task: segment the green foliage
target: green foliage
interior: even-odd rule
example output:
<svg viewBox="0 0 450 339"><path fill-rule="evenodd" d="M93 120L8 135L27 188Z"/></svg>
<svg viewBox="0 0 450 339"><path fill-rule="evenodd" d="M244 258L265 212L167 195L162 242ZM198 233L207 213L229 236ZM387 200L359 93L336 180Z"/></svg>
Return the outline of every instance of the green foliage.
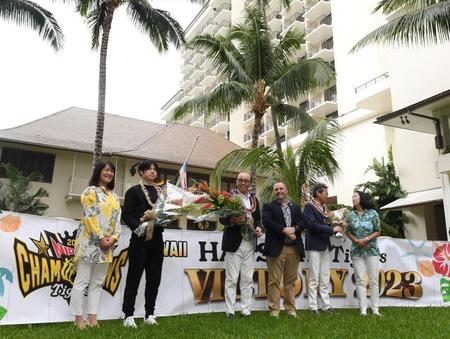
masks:
<svg viewBox="0 0 450 339"><path fill-rule="evenodd" d="M361 190L369 194L376 210L379 211L382 229L382 235L385 235L393 237L404 237L404 225L408 220L402 211L380 211L380 208L396 200L406 196L406 192L401 189L400 180L396 173L395 167L393 162L392 147L390 147L388 151L388 160L386 164L383 156L380 161L374 158L372 164L366 169L365 173L366 173L372 170L379 179L376 181L370 181L357 185L356 189Z"/></svg>
<svg viewBox="0 0 450 339"><path fill-rule="evenodd" d="M294 56L299 52L304 41L303 36L298 30L291 29L280 39L279 43L272 43L272 34L259 7L250 6L246 8L243 23L231 27L229 34L225 37L209 35L209 34L197 36L190 42L189 47L205 53L206 58L210 59L214 68L218 70L218 75L221 82L213 89L204 94L186 101L177 107L169 119L173 121L185 119L191 113L205 114L206 119L213 114L226 114L244 104L255 117L253 136L260 134L259 122L269 108L280 123L285 123L288 119L298 130L307 131L317 124L304 110L284 102L297 100L314 88L329 86L334 80L334 72L330 65L321 59L295 60Z"/></svg>
<svg viewBox="0 0 450 339"><path fill-rule="evenodd" d="M371 44L377 43L385 45L402 46L427 46L433 44L444 43L450 41L450 1L446 0L381 0L376 7L374 12L380 11L385 15L391 14L396 11L398 11L403 14L368 34L353 47L352 52Z"/></svg>
<svg viewBox="0 0 450 339"><path fill-rule="evenodd" d="M54 50L59 50L62 48L63 34L61 29L57 21L53 16L53 14L36 3L28 0L0 0L0 18L2 18L20 25L31 28L39 34L43 40L49 42Z"/></svg>
<svg viewBox="0 0 450 339"><path fill-rule="evenodd" d="M32 187L31 182L41 176L35 172L30 174L29 176L23 176L21 172L15 167L9 164L0 164L0 168L4 171L9 182L5 183L0 183L0 209L22 213L39 215L43 215L49 207L46 203L41 202L41 198L50 196L45 189L40 188L34 193L32 193Z"/></svg>
<svg viewBox="0 0 450 339"><path fill-rule="evenodd" d="M259 147L253 150L241 149L231 152L218 162L212 174L213 182L219 183L222 176L226 171L236 171L253 169L255 175L266 178L259 194L261 204L272 199L273 184L278 181L283 181L287 186L289 197L297 203L302 203L302 186L306 181L313 185L322 178L327 177L332 181L334 175L339 168L335 155L341 132L337 122L322 120L314 129L310 131L305 139L295 151L289 144L281 155L276 149L269 147Z"/></svg>

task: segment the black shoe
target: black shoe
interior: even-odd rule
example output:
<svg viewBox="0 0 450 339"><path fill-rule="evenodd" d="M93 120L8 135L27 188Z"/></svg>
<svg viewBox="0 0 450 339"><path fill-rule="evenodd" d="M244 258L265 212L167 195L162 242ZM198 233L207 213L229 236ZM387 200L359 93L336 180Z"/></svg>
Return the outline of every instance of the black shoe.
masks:
<svg viewBox="0 0 450 339"><path fill-rule="evenodd" d="M234 320L235 319L235 315L230 313L226 313L226 317L230 320Z"/></svg>
<svg viewBox="0 0 450 339"><path fill-rule="evenodd" d="M331 314L335 314L337 312L332 308L331 307L327 309L323 309L322 312L325 313Z"/></svg>
<svg viewBox="0 0 450 339"><path fill-rule="evenodd" d="M315 315L320 315L320 314L319 310L311 310L311 312Z"/></svg>

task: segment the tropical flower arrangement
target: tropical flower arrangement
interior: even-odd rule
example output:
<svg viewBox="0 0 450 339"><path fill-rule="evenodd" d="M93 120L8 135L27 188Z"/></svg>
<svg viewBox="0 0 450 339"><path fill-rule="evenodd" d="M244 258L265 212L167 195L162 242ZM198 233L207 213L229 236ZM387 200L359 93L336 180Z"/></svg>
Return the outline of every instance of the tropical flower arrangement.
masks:
<svg viewBox="0 0 450 339"><path fill-rule="evenodd" d="M331 225L337 225L342 227L344 232L345 233L347 225L347 217L350 212L347 208L344 207L330 212L331 216L329 217ZM335 237L339 238L343 238L344 234L340 232L335 233Z"/></svg>

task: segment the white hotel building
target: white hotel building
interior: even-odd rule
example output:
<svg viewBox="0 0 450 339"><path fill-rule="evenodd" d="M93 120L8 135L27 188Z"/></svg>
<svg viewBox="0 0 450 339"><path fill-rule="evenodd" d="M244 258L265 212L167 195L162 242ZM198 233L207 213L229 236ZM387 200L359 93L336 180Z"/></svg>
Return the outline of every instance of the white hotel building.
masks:
<svg viewBox="0 0 450 339"><path fill-rule="evenodd" d="M379 0L293 0L289 9L282 8L280 0L273 0L268 3L267 18L275 41L290 27L295 26L305 33L305 45L298 58L322 58L336 66L336 84L327 89L310 93L307 98L294 104L303 105L313 118L333 117L338 119L344 133L339 152L339 162L341 170L331 188L331 193L336 196L339 203L350 204L352 192L356 185L375 178L372 173L364 173L374 158L387 157L387 150L392 146L396 168L403 189L409 193L407 198L392 203L390 207L404 210L409 218L405 233L408 238L439 240L448 239L450 227L450 156L445 153L450 151L450 144L448 116L450 112L450 78L446 72L450 67L450 44L424 47L399 48L370 46L354 54L348 53L353 45L369 32L395 18L398 13L388 16L371 13ZM179 90L162 108L162 117L167 117L177 105L187 99L211 90L221 80L204 55L194 50L185 50L183 54L182 79ZM187 41L202 33L226 34L228 26L240 22L244 6L252 1L236 0L209 0L186 30ZM239 145L246 147L250 145L253 120L243 107L229 115L218 115L207 120L201 115L192 115L183 122L189 125L209 128ZM260 144L270 145L274 143L270 112L265 117ZM280 136L293 145L298 145L304 136L297 134L290 126L280 126ZM438 141L439 150L435 144L436 136Z"/></svg>

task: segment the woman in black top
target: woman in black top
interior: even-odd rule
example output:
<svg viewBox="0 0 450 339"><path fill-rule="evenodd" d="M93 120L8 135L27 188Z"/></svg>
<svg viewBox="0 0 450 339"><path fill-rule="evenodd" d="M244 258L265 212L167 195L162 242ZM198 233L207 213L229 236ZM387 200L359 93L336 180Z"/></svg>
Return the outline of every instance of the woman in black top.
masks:
<svg viewBox="0 0 450 339"><path fill-rule="evenodd" d="M136 296L143 272L145 271L146 282L145 291L145 314L144 323L150 325L157 324L156 319L154 315L155 303L160 283L163 259L163 252L164 246L162 233L164 228L156 226L152 231L153 223L145 221L144 215L146 211L152 210L160 193L160 189L155 183L158 172L158 166L154 161L148 160L140 161L138 172L141 177L140 183L132 187L126 192L124 204L122 210L122 215L124 223L131 229L132 233L128 250L129 263L122 310L125 314L124 326L135 328L137 327L133 316ZM145 240L149 238L149 233L152 237L151 240Z"/></svg>

